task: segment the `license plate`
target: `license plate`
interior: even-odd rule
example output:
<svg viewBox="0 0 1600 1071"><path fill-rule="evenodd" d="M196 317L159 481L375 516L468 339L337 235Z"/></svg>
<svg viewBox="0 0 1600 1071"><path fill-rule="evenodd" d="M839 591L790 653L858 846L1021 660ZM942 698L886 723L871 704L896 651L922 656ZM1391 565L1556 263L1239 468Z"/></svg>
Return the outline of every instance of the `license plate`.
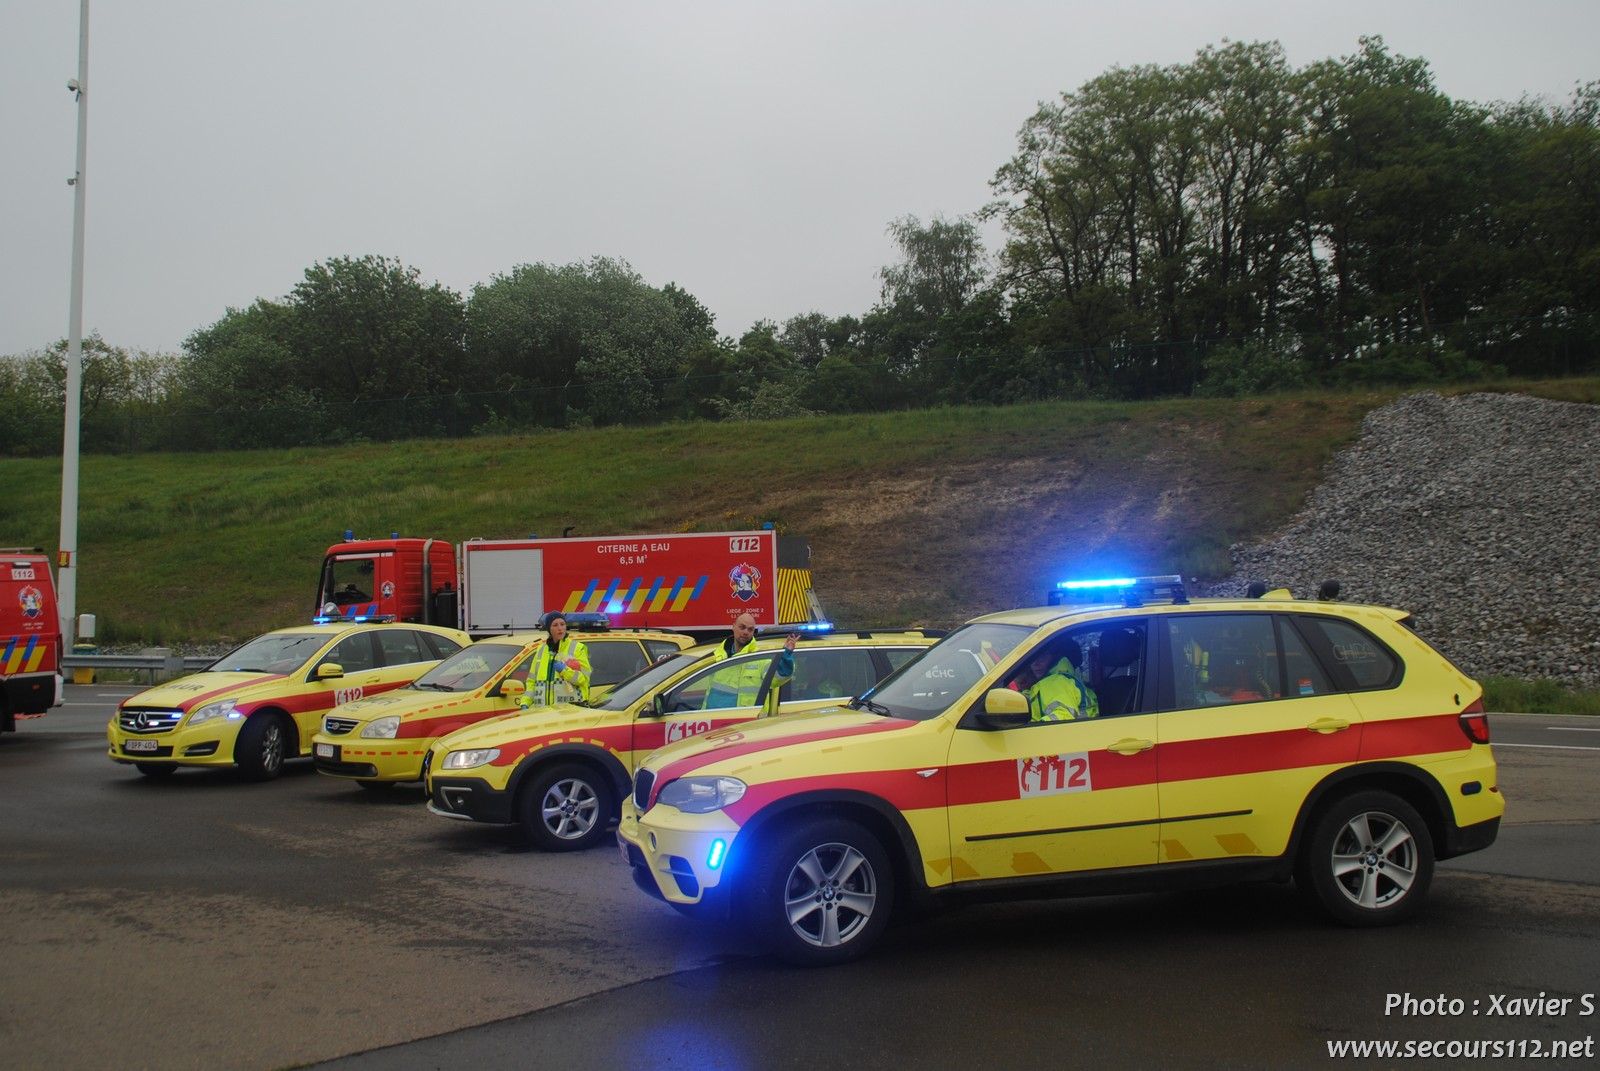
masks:
<svg viewBox="0 0 1600 1071"><path fill-rule="evenodd" d="M339 751L339 747L335 745L323 743L316 743L314 749L315 757L334 760L338 759Z"/></svg>
<svg viewBox="0 0 1600 1071"><path fill-rule="evenodd" d="M159 743L154 740L136 740L125 741L124 746L125 751L129 753L155 753L158 749Z"/></svg>

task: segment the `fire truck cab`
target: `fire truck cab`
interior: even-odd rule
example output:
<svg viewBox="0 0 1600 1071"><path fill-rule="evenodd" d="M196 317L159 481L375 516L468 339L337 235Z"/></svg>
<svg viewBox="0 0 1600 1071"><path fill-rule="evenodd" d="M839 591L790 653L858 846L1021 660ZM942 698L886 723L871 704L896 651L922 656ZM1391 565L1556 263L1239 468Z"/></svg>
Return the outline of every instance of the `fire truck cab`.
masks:
<svg viewBox="0 0 1600 1071"><path fill-rule="evenodd" d="M19 719L38 716L62 702L63 683L60 671L62 644L56 597L48 559L39 548L0 548L0 732L13 732Z"/></svg>

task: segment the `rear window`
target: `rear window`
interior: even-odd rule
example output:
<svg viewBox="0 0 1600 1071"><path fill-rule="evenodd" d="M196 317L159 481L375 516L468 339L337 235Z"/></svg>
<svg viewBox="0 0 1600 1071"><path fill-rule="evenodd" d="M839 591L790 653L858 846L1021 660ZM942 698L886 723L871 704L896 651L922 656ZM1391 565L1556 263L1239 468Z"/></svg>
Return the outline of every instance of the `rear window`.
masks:
<svg viewBox="0 0 1600 1071"><path fill-rule="evenodd" d="M1389 649L1363 628L1347 620L1317 616L1295 615L1293 619L1322 663L1333 673L1340 688L1351 691L1379 689L1398 685L1401 674L1401 662Z"/></svg>

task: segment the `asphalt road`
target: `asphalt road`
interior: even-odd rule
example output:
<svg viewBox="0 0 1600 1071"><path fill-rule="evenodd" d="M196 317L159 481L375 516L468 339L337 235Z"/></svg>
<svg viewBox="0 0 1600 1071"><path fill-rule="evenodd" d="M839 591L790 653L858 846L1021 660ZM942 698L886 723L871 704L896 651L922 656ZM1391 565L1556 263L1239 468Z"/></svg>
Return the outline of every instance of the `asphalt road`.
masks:
<svg viewBox="0 0 1600 1071"><path fill-rule="evenodd" d="M1280 886L1249 886L1198 894L976 907L895 928L872 958L843 968L799 972L752 953L720 929L692 923L635 892L615 851L556 856L522 850L507 833L430 817L414 790L373 797L298 764L281 781L251 786L222 771L152 782L104 759L103 725L121 688L70 687L68 705L0 740L0 1067L280 1067L340 1058L331 1066L417 1068L457 1066L727 1068L894 1066L1326 1066L1328 1041L1498 1039L1521 1047L1600 1035L1600 1021L1580 1007L1511 1017L1488 1014L1496 998L1600 993L1600 721L1496 715L1491 722L1510 812L1493 849L1441 865L1425 915L1403 928L1357 932L1329 926ZM1463 999L1463 1015L1384 1014L1386 1001L1406 995ZM1594 1066L1592 1055L1540 1066Z"/></svg>

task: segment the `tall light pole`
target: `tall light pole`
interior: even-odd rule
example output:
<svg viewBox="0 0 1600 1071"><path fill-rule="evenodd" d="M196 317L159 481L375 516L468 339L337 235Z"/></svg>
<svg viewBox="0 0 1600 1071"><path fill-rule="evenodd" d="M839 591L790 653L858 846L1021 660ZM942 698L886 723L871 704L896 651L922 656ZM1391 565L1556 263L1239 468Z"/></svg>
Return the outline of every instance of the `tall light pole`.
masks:
<svg viewBox="0 0 1600 1071"><path fill-rule="evenodd" d="M66 367L60 538L58 556L58 606L63 643L69 647L75 638L78 499L82 344L83 273L86 183L86 132L87 128L89 0L80 0L80 34L78 76L67 85L75 93L78 110L76 172L69 182L75 193L69 336Z"/></svg>

